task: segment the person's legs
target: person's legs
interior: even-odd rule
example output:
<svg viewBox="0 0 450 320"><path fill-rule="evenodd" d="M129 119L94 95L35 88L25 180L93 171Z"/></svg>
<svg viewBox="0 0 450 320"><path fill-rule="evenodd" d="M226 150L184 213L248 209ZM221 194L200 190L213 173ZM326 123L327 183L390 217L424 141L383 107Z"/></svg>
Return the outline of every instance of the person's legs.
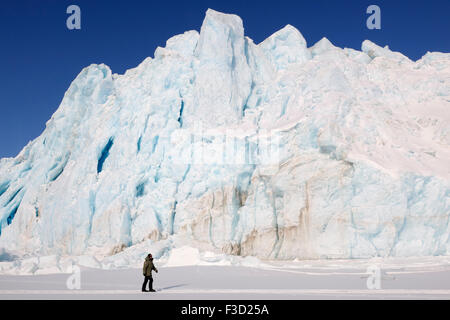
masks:
<svg viewBox="0 0 450 320"><path fill-rule="evenodd" d="M153 279L151 276L149 279L149 289L150 291L153 290Z"/></svg>
<svg viewBox="0 0 450 320"><path fill-rule="evenodd" d="M144 281L142 287L142 291L146 291L146 287L148 280L149 282L149 277L145 276L144 279Z"/></svg>

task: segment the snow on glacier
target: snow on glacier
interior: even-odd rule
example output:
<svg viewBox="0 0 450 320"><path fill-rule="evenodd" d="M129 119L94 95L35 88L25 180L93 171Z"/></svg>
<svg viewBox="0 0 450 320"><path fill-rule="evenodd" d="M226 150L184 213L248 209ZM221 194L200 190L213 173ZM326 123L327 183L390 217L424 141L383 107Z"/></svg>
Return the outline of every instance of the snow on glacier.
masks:
<svg viewBox="0 0 450 320"><path fill-rule="evenodd" d="M177 237L202 249L230 254L275 259L361 258L379 256L450 255L450 171L450 54L433 52L416 61L366 40L361 51L337 48L325 38L309 48L300 32L289 24L258 45L244 35L243 23L238 16L208 10L200 31L189 31L168 40L165 48L157 47L154 56L122 75L114 74L107 65L92 65L82 70L66 92L59 108L48 122L43 133L23 149L17 157L0 160L0 248L29 257L62 256L105 257L155 248L157 257L167 256Z"/></svg>

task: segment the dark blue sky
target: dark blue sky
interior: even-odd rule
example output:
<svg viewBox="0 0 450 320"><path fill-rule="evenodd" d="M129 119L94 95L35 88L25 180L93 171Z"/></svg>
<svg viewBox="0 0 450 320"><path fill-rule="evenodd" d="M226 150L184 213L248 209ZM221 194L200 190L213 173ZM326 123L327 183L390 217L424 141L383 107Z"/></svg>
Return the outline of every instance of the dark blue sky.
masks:
<svg viewBox="0 0 450 320"><path fill-rule="evenodd" d="M133 0L1 0L0 8L0 157L15 156L28 142L41 134L47 121L57 108L67 88L82 68L92 63L104 63L110 66L115 73L122 73L126 70L137 65L148 56L153 56L156 46L164 46L166 40L172 36L193 29L199 30L207 8L238 15L243 19L246 35L258 43L288 23L297 27L310 45L325 36L337 46L359 49L363 39L369 39L380 45L388 45L393 50L400 51L415 60L419 58L428 51L450 52L450 0L369 0L283 0L169 1ZM70 32L66 27L66 8L71 4L79 4L82 14L82 30ZM381 7L382 30L367 30L366 25L366 8L373 3Z"/></svg>

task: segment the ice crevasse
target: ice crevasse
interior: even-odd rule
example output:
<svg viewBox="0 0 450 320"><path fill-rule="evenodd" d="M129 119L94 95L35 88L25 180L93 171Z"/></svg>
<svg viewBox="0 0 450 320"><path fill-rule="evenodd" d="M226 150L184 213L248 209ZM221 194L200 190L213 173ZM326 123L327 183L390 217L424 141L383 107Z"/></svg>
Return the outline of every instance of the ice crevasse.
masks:
<svg viewBox="0 0 450 320"><path fill-rule="evenodd" d="M0 248L38 255L112 255L147 241L158 243L177 237L229 254L274 259L364 258L378 256L450 255L450 165L450 53L428 53L417 61L365 40L360 51L337 47L325 38L310 47L297 29L288 25L257 45L245 35L242 21L238 16L208 10L200 31L189 31L169 39L164 48L158 47L153 56L122 75L113 74L107 65L92 65L82 70L66 92L59 108L47 123L44 132L24 148L17 157L0 159Z"/></svg>

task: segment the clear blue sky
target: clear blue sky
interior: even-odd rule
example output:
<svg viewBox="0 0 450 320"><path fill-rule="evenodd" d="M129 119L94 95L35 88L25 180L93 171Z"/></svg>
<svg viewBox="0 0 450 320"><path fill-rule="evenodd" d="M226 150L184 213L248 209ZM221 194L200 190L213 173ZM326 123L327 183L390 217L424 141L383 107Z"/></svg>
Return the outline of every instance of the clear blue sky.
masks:
<svg viewBox="0 0 450 320"><path fill-rule="evenodd" d="M82 68L92 63L104 63L110 66L115 73L122 73L126 70L137 65L148 56L153 56L156 46L164 46L166 40L172 36L193 29L199 30L207 8L238 15L243 19L246 35L258 43L288 23L297 27L310 45L325 36L337 46L359 49L362 41L369 39L380 45L388 45L392 50L399 51L416 60L428 51L450 52L450 0L308 0L245 0L203 1L195 0L173 1L133 0L1 0L0 8L0 157L15 156L28 142L41 134L47 121L58 107L66 89ZM66 8L71 4L79 5L82 12L82 30L70 32L66 27ZM367 30L366 25L366 9L371 3L381 7L382 30Z"/></svg>

